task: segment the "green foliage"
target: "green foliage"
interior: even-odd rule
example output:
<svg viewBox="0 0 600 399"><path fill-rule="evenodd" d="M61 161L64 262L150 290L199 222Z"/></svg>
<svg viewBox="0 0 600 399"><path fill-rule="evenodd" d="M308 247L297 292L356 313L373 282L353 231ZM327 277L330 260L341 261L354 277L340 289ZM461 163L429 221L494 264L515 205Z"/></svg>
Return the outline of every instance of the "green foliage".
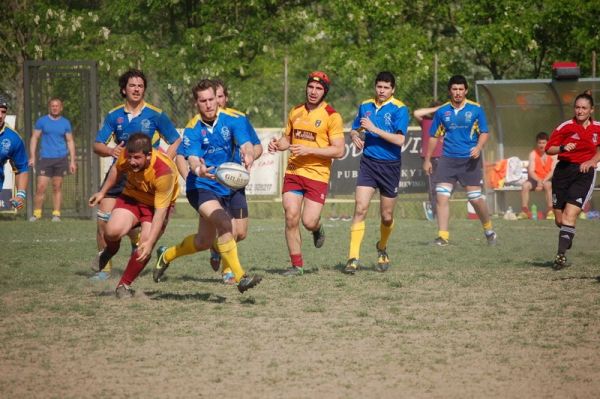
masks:
<svg viewBox="0 0 600 399"><path fill-rule="evenodd" d="M433 59L437 54L441 99L445 96L444 83L449 74L461 73L470 78L526 78L549 77L551 61L569 59L580 63L584 74L591 72L589 60L600 38L592 16L597 8L597 2L573 1L568 7L558 0L510 0L501 2L466 0L448 3L429 0L405 1L384 0L365 4L357 0L320 2L308 0L230 0L162 0L28 1L9 0L3 16L4 26L0 34L0 90L20 99L19 76L24 61L32 59L59 60L93 59L98 61L101 73L101 95L103 112L119 101L115 80L128 67L141 67L150 77L150 91L161 107L173 112L180 127L193 112L189 102L189 88L198 78L220 76L230 85L232 105L248 113L257 126L279 126L284 118L284 58L288 59L289 107L304 100L303 88L306 75L310 70L321 69L332 75L333 85L328 98L349 122L357 104L372 92L372 79L379 70L390 70L398 76L397 96L413 108L425 105L432 99Z"/></svg>

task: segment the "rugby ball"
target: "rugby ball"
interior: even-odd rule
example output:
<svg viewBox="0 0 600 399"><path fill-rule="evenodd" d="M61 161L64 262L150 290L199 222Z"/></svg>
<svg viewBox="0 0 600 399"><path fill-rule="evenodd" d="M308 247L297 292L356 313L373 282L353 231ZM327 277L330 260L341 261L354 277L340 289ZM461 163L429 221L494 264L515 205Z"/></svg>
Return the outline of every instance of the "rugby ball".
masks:
<svg viewBox="0 0 600 399"><path fill-rule="evenodd" d="M227 187L231 189L240 189L245 187L248 183L250 179L250 174L245 167L240 164L233 162L225 162L216 169L215 176L218 182Z"/></svg>

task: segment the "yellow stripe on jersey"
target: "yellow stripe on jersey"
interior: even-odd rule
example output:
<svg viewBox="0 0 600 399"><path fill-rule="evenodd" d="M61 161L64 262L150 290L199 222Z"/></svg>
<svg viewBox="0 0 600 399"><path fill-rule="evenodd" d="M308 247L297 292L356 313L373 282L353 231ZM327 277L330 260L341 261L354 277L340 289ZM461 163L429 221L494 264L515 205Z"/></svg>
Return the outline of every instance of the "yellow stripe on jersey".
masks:
<svg viewBox="0 0 600 399"><path fill-rule="evenodd" d="M125 107L125 104L120 104L122 105L119 105L110 110L108 113L111 113L115 111Z"/></svg>
<svg viewBox="0 0 600 399"><path fill-rule="evenodd" d="M145 103L145 106L157 112L157 113L161 113L163 112L162 109L159 108L151 104L147 103Z"/></svg>

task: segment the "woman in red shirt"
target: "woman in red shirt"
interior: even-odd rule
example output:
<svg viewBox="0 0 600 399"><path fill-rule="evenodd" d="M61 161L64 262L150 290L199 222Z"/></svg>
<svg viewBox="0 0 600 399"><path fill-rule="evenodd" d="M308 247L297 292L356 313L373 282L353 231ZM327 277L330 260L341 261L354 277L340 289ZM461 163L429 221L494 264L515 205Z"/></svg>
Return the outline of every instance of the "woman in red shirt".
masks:
<svg viewBox="0 0 600 399"><path fill-rule="evenodd" d="M591 95L584 93L576 97L574 105L574 118L564 122L555 129L550 138L545 149L548 155L558 155L558 161L552 179L553 203L556 224L560 229L558 243L558 249L553 268L559 270L568 266L566 255L566 251L571 248L575 233L575 224L585 202L591 198L595 180L595 170L600 158L600 122L592 120L593 108L593 99Z"/></svg>

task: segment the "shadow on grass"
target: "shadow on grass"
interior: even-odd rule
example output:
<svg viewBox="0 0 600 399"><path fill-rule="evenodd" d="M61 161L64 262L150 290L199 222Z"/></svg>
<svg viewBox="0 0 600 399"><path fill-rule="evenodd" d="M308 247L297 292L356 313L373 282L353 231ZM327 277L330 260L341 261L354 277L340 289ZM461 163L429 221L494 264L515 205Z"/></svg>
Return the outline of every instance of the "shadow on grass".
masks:
<svg viewBox="0 0 600 399"><path fill-rule="evenodd" d="M166 300L189 301L202 301L214 303L222 303L226 302L227 298L225 297L208 292L209 293L187 293L183 294L177 293L169 293L154 291L144 291L144 294L152 300Z"/></svg>
<svg viewBox="0 0 600 399"><path fill-rule="evenodd" d="M376 265L370 264L371 265L366 265L361 262L359 262L359 268L357 272L376 272L377 274L381 274L381 272L376 269ZM343 274L348 275L353 275L350 273L346 273L344 272L346 265L345 263L338 263L332 268L335 270Z"/></svg>
<svg viewBox="0 0 600 399"><path fill-rule="evenodd" d="M284 275L282 274L289 270L290 269L276 269L258 268L254 267L252 271L261 271L267 274L278 275ZM304 268L303 275L316 274L319 272L319 268Z"/></svg>
<svg viewBox="0 0 600 399"><path fill-rule="evenodd" d="M537 267L548 268L552 268L553 264L553 262L551 261L527 261L526 264L530 266Z"/></svg>
<svg viewBox="0 0 600 399"><path fill-rule="evenodd" d="M189 275L186 274L176 278L173 278L173 280L180 280L186 282L192 282L211 283L222 283L222 282L221 278L216 277L206 278L202 278ZM165 281L166 279L165 280L161 280L161 281Z"/></svg>
<svg viewBox="0 0 600 399"><path fill-rule="evenodd" d="M595 277L593 276L567 276L563 277L559 277L555 279L555 281L572 280L593 280L600 283L600 276Z"/></svg>

